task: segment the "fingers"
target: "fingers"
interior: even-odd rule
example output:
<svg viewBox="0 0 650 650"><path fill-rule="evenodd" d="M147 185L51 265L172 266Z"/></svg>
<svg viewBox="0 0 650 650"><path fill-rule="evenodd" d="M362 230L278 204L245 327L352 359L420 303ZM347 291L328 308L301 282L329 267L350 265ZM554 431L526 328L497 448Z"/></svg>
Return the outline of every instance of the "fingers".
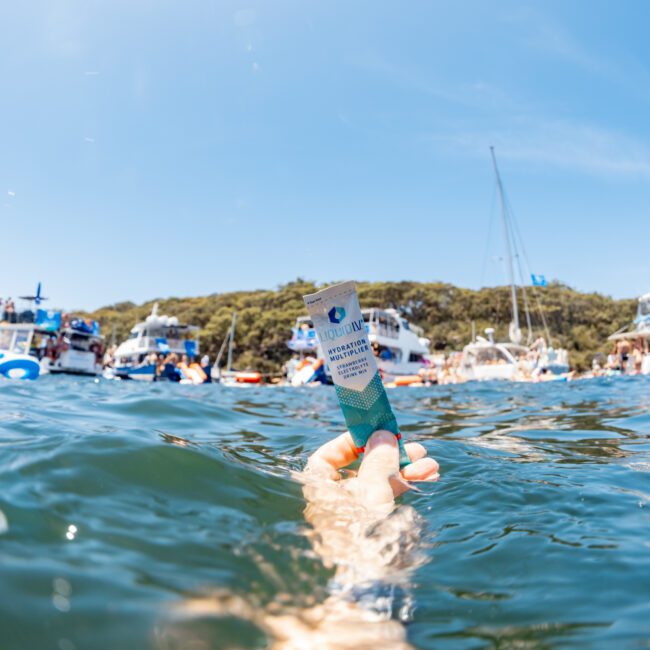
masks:
<svg viewBox="0 0 650 650"><path fill-rule="evenodd" d="M397 440L394 434L388 431L382 430L378 430L371 435L366 444L364 458L359 469L358 478L363 479L371 475L375 478L379 478L387 480L390 475L398 471L399 467L399 454Z"/></svg>
<svg viewBox="0 0 650 650"><path fill-rule="evenodd" d="M414 462L422 458L426 457L427 453L425 448L419 443L406 443L404 446L410 460Z"/></svg>
<svg viewBox="0 0 650 650"><path fill-rule="evenodd" d="M390 482L395 498L406 492L413 487L410 482L437 481L439 477L439 464L433 459L425 457L417 460L404 468L400 474L396 474L392 476Z"/></svg>
<svg viewBox="0 0 650 650"><path fill-rule="evenodd" d="M306 470L336 480L340 478L338 470L351 464L358 459L359 455L350 434L346 432L323 445L308 459ZM393 453L390 449L397 450L397 444L395 436L387 431L376 431L367 442L365 457L359 472L367 477L372 472L377 473L385 478L392 472L397 472L396 466L392 471L388 471L393 465ZM426 449L420 443L406 443L405 447L407 454L412 462L402 470L401 477L407 481L434 481L438 479L439 466L435 460L428 458ZM406 491L405 484L397 480L390 480L396 496ZM375 450L374 459L368 462L371 450ZM388 447L388 449L380 449L380 447Z"/></svg>
<svg viewBox="0 0 650 650"><path fill-rule="evenodd" d="M306 471L325 475L329 478L335 480L339 478L338 470L354 462L358 457L358 452L348 431L323 445L308 459Z"/></svg>
<svg viewBox="0 0 650 650"><path fill-rule="evenodd" d="M419 459L403 468L401 473L403 478L408 481L428 481L437 480L439 476L439 465L434 459L427 457Z"/></svg>

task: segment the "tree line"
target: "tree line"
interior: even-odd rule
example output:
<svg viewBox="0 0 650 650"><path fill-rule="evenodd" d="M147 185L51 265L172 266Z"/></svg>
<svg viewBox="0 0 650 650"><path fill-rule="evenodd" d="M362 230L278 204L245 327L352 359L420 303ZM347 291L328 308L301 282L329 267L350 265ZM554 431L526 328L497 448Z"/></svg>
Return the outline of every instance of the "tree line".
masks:
<svg viewBox="0 0 650 650"><path fill-rule="evenodd" d="M179 321L200 326L200 351L214 358L229 330L232 313L237 312L237 328L234 347L234 365L237 370L249 368L268 373L280 372L282 365L291 356L287 346L296 317L306 314L302 296L323 287L299 278L274 290L239 291L198 297L156 299L140 305L124 302L101 308L86 315L99 321L106 339L124 340L135 323L145 319L157 301L160 313L178 317ZM495 327L497 340L507 339L511 316L509 286L470 290L439 282L427 283L405 281L401 282L359 282L358 287L361 307L394 308L409 320L423 328L433 351L448 352L462 349L471 339L473 323L476 332L481 334L486 327ZM580 371L589 368L594 354L608 351L607 336L633 320L636 309L636 299L616 300L597 293L581 293L556 281L546 287L528 288L528 300L534 333L544 335L543 322L545 318L553 346L569 349L571 366ZM523 315L524 304L520 291L518 304ZM522 315L522 330L526 324Z"/></svg>

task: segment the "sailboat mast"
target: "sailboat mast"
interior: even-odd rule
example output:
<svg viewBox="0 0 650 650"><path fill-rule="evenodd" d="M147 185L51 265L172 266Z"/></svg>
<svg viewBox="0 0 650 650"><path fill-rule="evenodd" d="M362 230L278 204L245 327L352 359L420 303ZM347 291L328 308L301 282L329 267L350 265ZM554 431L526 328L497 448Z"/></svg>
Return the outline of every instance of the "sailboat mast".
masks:
<svg viewBox="0 0 650 650"><path fill-rule="evenodd" d="M490 150L498 188L500 203L505 247L506 251L508 272L511 289L512 311L515 332L518 332L520 328L515 281L511 239L508 224L506 212L506 206L503 187L497 164L493 146L490 146Z"/></svg>
<svg viewBox="0 0 650 650"><path fill-rule="evenodd" d="M236 316L236 312L233 312L231 324L229 341L227 363L227 370L230 371L232 370L232 361L234 340L235 330Z"/></svg>

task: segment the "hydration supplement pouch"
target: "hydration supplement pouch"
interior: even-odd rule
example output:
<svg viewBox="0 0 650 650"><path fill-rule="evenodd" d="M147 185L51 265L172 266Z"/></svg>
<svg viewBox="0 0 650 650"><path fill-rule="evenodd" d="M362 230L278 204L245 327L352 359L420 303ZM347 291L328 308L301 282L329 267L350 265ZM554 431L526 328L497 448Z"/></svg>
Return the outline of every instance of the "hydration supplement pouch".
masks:
<svg viewBox="0 0 650 650"><path fill-rule="evenodd" d="M363 453L367 440L374 431L381 429L390 431L397 437L400 455L400 467L408 465L410 461L404 447L396 419L389 402L366 331L366 326L360 309L355 282L344 282L303 297L318 336L325 362L329 367L343 414L348 428L359 453Z"/></svg>

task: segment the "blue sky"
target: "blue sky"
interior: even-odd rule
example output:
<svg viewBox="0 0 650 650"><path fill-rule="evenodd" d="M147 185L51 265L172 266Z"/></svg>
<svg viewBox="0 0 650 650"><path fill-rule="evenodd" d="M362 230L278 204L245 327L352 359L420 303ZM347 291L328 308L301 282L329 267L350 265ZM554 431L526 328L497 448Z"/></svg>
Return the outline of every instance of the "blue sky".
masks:
<svg viewBox="0 0 650 650"><path fill-rule="evenodd" d="M650 289L650 135L649 2L497 2L270 1L245 3L141 0L102 2L50 1L0 5L0 67L3 89L0 105L0 220L3 246L0 297L30 291L40 279L56 306L90 308L118 301L272 287L293 279L441 280L473 288L505 282L496 230L486 243L494 208L494 182L488 145L495 144L504 181L534 271L579 288L629 298Z"/></svg>

